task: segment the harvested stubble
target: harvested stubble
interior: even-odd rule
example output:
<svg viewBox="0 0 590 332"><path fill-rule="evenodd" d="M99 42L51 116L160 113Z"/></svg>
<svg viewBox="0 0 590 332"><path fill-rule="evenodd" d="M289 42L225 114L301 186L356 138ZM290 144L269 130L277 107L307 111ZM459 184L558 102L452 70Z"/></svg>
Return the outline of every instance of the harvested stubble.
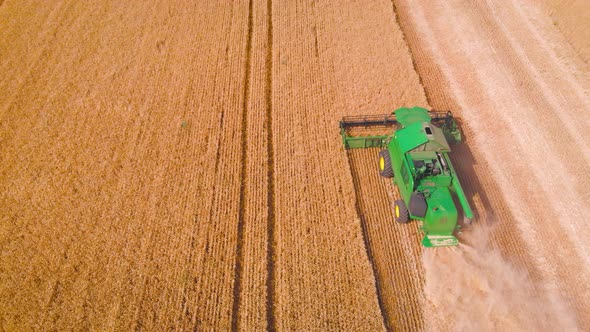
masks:
<svg viewBox="0 0 590 332"><path fill-rule="evenodd" d="M545 10L551 15L552 22L563 35L567 41L576 52L583 60L586 64L590 65L590 34L590 2L583 0L545 0Z"/></svg>
<svg viewBox="0 0 590 332"><path fill-rule="evenodd" d="M589 86L578 58L568 55L568 47L557 48L550 45L561 45L550 22L534 4L517 2L497 4L491 1L479 1L469 4L458 1L436 1L425 5L418 1L395 1L400 14L401 21L431 103L434 107L454 108L464 121L468 145L456 149L453 156L482 224L491 224L496 227L482 227L492 249L480 246L475 247L484 256L489 250L501 252L508 272L515 264L517 271L525 271L527 282L533 285L535 298L549 308L544 314L544 328L588 326L587 288L574 286L582 284L588 273L587 248L579 239L590 231L581 214L588 209L588 204L580 199L588 178L577 169L566 167L563 162L588 165L588 113L583 111L589 103L585 93ZM482 328L535 328L537 320L526 320L539 314L535 302L524 308L526 319L522 320L515 315L513 320L503 318L496 309L498 305L520 303L523 292L501 292L490 298L488 323L483 322ZM449 280L461 280L460 276L449 273L437 274L439 265L425 262L427 291L425 296L437 299L444 295L464 299L480 292L475 288L449 284ZM466 316L465 312L451 310L462 306L443 305L432 310L434 321L461 325L462 321L447 318ZM474 266L473 272L481 284L501 285L509 280L494 280L493 273L477 272L481 267ZM457 255L456 268L446 271L461 273L466 255ZM477 243L472 233L463 237L466 242ZM477 317L479 305L466 308ZM542 163L542 171L535 171L537 162ZM453 25L441 19L453 17ZM499 302L490 299L505 295Z"/></svg>

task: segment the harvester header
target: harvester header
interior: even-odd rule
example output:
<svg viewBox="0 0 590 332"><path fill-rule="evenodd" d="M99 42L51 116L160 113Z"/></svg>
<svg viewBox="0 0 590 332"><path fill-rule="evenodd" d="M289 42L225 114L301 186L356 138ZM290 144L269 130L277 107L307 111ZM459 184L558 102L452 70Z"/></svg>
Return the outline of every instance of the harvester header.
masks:
<svg viewBox="0 0 590 332"><path fill-rule="evenodd" d="M452 144L461 143L462 137L456 121L450 111L430 111L417 107L412 108L400 108L390 114L347 116L343 117L340 123L341 134L345 149L380 147L384 147L386 143L384 141L391 135L353 136L348 134L348 129L359 127L367 128L376 127L387 127L394 128L399 126L403 128L414 122L423 122L432 123L441 127L448 142Z"/></svg>

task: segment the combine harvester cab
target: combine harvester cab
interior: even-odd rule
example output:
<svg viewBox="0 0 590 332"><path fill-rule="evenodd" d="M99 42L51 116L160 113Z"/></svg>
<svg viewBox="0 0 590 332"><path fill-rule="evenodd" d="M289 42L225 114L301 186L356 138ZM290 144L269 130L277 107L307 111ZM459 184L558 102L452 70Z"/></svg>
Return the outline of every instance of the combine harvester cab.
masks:
<svg viewBox="0 0 590 332"><path fill-rule="evenodd" d="M343 142L346 149L380 147L384 149L379 152L379 167L380 175L387 178L393 178L394 183L398 188L402 199L395 202L394 211L395 219L400 223L406 223L413 219L422 221L422 229L424 236L422 243L425 247L451 246L459 243L454 234L460 227L457 223L459 214L452 193L456 195L466 218L472 219L473 215L448 154L451 150L448 142L461 143L461 134L451 113L432 112L415 106L414 108L400 108L391 115L351 117L345 117L340 123ZM391 134L378 136L350 136L347 131L350 127L363 127L382 126L390 126L398 128Z"/></svg>

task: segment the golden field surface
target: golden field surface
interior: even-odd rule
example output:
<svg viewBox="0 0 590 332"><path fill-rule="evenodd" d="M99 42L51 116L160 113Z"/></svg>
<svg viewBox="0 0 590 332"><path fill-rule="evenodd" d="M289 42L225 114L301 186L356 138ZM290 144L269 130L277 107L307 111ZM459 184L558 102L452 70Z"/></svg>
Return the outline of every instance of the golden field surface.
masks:
<svg viewBox="0 0 590 332"><path fill-rule="evenodd" d="M320 2L316 1L171 1L135 2L54 0L45 2L0 0L0 330L297 330L301 331L448 330L590 330L590 280L589 215L590 111L587 22L590 9L581 2L418 0ZM395 186L377 175L377 149L344 151L337 122L345 115L379 114L414 105L431 109L450 110L460 119L466 142L453 147L452 158L475 214L474 223L459 234L460 246L445 248L422 248L418 221L405 225L394 223L391 205L400 196Z"/></svg>

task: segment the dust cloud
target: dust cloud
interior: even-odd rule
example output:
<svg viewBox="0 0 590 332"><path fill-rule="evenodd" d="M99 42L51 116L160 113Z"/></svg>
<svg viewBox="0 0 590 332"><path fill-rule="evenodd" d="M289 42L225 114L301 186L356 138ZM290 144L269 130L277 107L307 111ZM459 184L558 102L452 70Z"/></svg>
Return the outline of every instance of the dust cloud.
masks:
<svg viewBox="0 0 590 332"><path fill-rule="evenodd" d="M559 297L558 291L550 285L535 281L524 271L503 258L499 250L489 246L488 239L491 229L480 227L462 235L462 243L456 247L424 249L423 261L425 270L425 306L427 321L427 330L484 331L534 331L563 329L570 330L577 330L575 315Z"/></svg>

